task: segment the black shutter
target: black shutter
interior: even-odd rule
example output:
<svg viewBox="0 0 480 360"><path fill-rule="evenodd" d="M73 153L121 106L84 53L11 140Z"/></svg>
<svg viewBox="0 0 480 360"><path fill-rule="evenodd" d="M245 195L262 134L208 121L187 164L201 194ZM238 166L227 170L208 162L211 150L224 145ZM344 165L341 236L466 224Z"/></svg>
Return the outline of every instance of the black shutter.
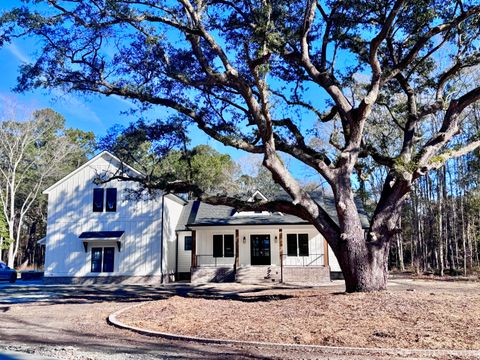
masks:
<svg viewBox="0 0 480 360"><path fill-rule="evenodd" d="M92 248L91 251L91 270L92 274L93 272L97 273L101 272L102 268L101 263L102 265L102 248Z"/></svg>
<svg viewBox="0 0 480 360"><path fill-rule="evenodd" d="M234 236L232 235L224 235L224 257L234 257Z"/></svg>
<svg viewBox="0 0 480 360"><path fill-rule="evenodd" d="M287 234L287 255L290 256L296 256L298 255L297 250L297 235L295 234Z"/></svg>
<svg viewBox="0 0 480 360"><path fill-rule="evenodd" d="M298 240L299 256L309 256L309 243L308 234L299 234L298 236Z"/></svg>
<svg viewBox="0 0 480 360"><path fill-rule="evenodd" d="M184 239L184 250L187 251L191 251L192 249L192 236L185 236Z"/></svg>
<svg viewBox="0 0 480 360"><path fill-rule="evenodd" d="M106 191L106 211L109 212L116 212L117 204L117 189L115 188L107 188Z"/></svg>
<svg viewBox="0 0 480 360"><path fill-rule="evenodd" d="M113 272L114 270L114 258L115 248L113 247L106 247L105 249L104 247L103 262L103 272Z"/></svg>
<svg viewBox="0 0 480 360"><path fill-rule="evenodd" d="M104 189L100 188L96 188L94 189L93 190L93 212L103 212L104 206Z"/></svg>
<svg viewBox="0 0 480 360"><path fill-rule="evenodd" d="M223 257L223 236L221 235L213 235L213 257Z"/></svg>

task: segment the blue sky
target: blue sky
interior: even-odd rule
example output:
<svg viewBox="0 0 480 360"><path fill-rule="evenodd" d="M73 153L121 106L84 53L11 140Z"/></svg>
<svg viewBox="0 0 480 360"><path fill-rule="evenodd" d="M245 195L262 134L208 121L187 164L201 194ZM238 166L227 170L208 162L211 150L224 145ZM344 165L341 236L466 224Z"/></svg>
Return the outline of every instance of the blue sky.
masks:
<svg viewBox="0 0 480 360"><path fill-rule="evenodd" d="M23 63L28 63L34 58L35 50L35 45L32 40L18 40L0 49L0 73L2 74L0 84L0 104L2 108L10 103L32 110L49 107L60 113L66 118L67 126L92 131L99 137L105 135L107 129L117 124L126 125L136 120L132 116L121 113L134 106L130 101L119 97L108 97L100 95L66 94L56 90L51 91L37 90L26 93L17 93L12 91L16 84L16 79L19 73L19 66ZM207 143L219 151L228 153L235 158L243 156L242 152L227 148L218 142L211 139L198 129L191 128L192 145ZM161 116L162 109L158 109L155 115Z"/></svg>
<svg viewBox="0 0 480 360"><path fill-rule="evenodd" d="M129 101L119 97L109 97L98 95L66 94L56 90L49 91L43 90L37 90L22 94L16 93L12 91L16 84L16 79L19 73L19 65L30 62L35 58L38 47L32 39L21 39L13 42L0 49L0 97L0 110L12 103L24 108L26 112L48 107L53 109L65 117L67 126L93 132L99 137L103 136L110 127L117 124L126 125L136 120L132 115L122 114L134 105ZM247 164L246 169L255 157L241 151L228 147L212 139L193 126L190 130L190 136L192 140L192 146L199 144L208 144L220 152L229 154L234 159ZM314 175L306 166L293 159L284 157L287 164L297 177L307 180ZM18 0L4 2L0 6L0 11L7 10L20 4ZM154 111L154 116L161 117L164 111L160 108ZM255 156L260 160L261 156Z"/></svg>

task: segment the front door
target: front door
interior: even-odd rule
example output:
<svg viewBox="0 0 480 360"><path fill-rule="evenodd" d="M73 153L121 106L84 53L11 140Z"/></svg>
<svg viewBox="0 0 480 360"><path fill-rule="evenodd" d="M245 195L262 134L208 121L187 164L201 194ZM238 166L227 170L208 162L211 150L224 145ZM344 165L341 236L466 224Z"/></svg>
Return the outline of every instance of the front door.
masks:
<svg viewBox="0 0 480 360"><path fill-rule="evenodd" d="M251 265L271 265L270 246L270 235L251 235Z"/></svg>

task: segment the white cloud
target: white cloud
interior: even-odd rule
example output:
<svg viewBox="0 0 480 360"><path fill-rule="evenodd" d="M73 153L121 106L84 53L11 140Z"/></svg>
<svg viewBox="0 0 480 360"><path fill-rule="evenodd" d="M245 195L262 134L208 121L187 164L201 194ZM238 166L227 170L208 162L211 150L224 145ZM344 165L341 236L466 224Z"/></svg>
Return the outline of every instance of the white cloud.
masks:
<svg viewBox="0 0 480 360"><path fill-rule="evenodd" d="M91 121L97 125L101 126L102 130L106 129L105 125L101 119L95 112L95 111L84 102L78 98L70 94L64 92L58 89L55 89L51 92L57 97L56 100L64 107L65 111L74 116L88 121Z"/></svg>
<svg viewBox="0 0 480 360"><path fill-rule="evenodd" d="M116 100L125 104L129 106L133 106L134 105L132 101L124 98L118 95L111 95L112 98L116 99Z"/></svg>
<svg viewBox="0 0 480 360"><path fill-rule="evenodd" d="M59 103L62 107L64 112L87 121L91 121L96 125L101 127L101 130L106 129L105 125L95 111L83 101L74 95L66 93L58 89L53 89L52 94L56 97L55 101ZM5 48L19 61L23 63L31 63L32 59L23 52L21 48L14 43L10 43ZM115 99L132 107L132 102L115 95Z"/></svg>
<svg viewBox="0 0 480 360"><path fill-rule="evenodd" d="M13 43L11 43L6 46L6 49L20 61L20 62L25 63L29 63L32 61L31 60L28 56L24 54L18 46Z"/></svg>

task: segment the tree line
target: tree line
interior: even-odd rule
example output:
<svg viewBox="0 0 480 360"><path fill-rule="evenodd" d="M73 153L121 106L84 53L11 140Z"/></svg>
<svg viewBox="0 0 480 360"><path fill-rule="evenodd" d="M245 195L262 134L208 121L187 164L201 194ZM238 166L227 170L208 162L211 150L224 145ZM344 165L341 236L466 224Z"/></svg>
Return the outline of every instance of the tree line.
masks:
<svg viewBox="0 0 480 360"><path fill-rule="evenodd" d="M417 273L434 273L438 275L461 275L468 276L480 269L480 153L478 149L461 157L450 159L433 171L420 178L414 183L410 197L406 201L399 223L400 232L396 234L391 244L389 267L402 271L408 270ZM472 141L480 136L480 107L476 104L465 116L462 137L458 142ZM368 175L368 180L362 182L359 191L368 209L370 197L379 196L378 179L385 175L382 169L377 169ZM452 149L458 148L459 144L455 142L450 145Z"/></svg>
<svg viewBox="0 0 480 360"><path fill-rule="evenodd" d="M86 161L94 149L95 138L93 133L66 127L64 117L51 109L44 109L22 114L17 106L10 107L4 103L2 118L0 122L0 260L5 260L10 267L26 267L33 264L39 260L37 241L45 235L47 212L47 204L46 197L41 192L57 181Z"/></svg>

